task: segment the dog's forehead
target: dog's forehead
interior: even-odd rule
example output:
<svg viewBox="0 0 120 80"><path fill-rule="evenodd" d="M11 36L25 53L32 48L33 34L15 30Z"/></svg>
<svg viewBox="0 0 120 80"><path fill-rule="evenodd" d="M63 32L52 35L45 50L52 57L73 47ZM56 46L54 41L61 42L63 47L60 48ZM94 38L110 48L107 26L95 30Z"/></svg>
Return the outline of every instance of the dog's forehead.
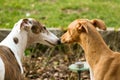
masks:
<svg viewBox="0 0 120 80"><path fill-rule="evenodd" d="M88 19L78 19L78 21L77 19L78 23L84 24L90 22Z"/></svg>
<svg viewBox="0 0 120 80"><path fill-rule="evenodd" d="M39 27L37 28L42 28L43 26L40 22L32 18L28 18L29 23L30 23L34 26Z"/></svg>
<svg viewBox="0 0 120 80"><path fill-rule="evenodd" d="M40 25L39 21L36 20L31 18L28 18L28 20L31 24L35 25L36 23L36 25Z"/></svg>
<svg viewBox="0 0 120 80"><path fill-rule="evenodd" d="M72 28L76 26L80 23L82 24L86 22L86 20L78 19L76 20L75 20L69 24L68 28Z"/></svg>
<svg viewBox="0 0 120 80"><path fill-rule="evenodd" d="M76 20L72 22L71 22L68 27L69 28L74 28L78 23L78 21Z"/></svg>
<svg viewBox="0 0 120 80"><path fill-rule="evenodd" d="M83 24L90 23L90 20L86 19L77 19L75 20L69 24L68 29L72 29L76 27L80 24Z"/></svg>

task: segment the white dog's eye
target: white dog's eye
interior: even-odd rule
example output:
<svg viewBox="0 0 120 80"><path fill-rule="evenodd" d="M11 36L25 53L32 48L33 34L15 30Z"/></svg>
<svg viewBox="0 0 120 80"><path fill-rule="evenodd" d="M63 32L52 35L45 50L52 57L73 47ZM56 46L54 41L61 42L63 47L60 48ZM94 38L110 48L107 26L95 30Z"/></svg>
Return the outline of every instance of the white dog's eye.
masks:
<svg viewBox="0 0 120 80"><path fill-rule="evenodd" d="M29 21L30 24L32 24L32 21Z"/></svg>

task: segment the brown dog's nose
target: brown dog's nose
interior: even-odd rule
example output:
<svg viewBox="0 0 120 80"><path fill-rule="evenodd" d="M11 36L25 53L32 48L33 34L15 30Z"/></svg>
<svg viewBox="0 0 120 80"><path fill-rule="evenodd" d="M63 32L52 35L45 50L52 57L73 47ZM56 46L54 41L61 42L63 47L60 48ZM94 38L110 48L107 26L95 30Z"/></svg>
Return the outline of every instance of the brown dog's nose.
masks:
<svg viewBox="0 0 120 80"><path fill-rule="evenodd" d="M61 44L61 40L60 38L57 42L57 44Z"/></svg>

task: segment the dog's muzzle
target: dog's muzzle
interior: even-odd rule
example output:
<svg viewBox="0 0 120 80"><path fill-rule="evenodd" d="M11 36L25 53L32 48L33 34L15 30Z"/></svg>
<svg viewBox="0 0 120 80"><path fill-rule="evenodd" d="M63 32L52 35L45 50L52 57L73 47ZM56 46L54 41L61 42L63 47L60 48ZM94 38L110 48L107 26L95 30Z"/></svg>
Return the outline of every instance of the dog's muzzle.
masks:
<svg viewBox="0 0 120 80"><path fill-rule="evenodd" d="M61 44L61 40L60 38L57 42L58 45Z"/></svg>

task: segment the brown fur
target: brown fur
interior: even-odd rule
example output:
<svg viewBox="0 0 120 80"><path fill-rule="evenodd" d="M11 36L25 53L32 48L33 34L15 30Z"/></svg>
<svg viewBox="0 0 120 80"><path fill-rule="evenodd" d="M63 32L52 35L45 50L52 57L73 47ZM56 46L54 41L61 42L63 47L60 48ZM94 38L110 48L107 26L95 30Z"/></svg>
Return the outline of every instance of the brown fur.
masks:
<svg viewBox="0 0 120 80"><path fill-rule="evenodd" d="M116 52L114 52L108 48L108 47L99 33L95 28L97 27L104 30L106 29L105 25L103 21L98 19L92 20L83 19L79 19L74 21L68 26L68 29L66 33L62 35L61 39L62 43L71 43L76 42L80 44L84 50L85 51L85 55L86 59L90 66L92 70L93 74L94 80L120 80L120 53Z"/></svg>
<svg viewBox="0 0 120 80"><path fill-rule="evenodd" d="M12 79L17 80L23 80L23 78L21 73L20 66L19 66L15 57L12 51L8 48L4 46L0 46L0 56L2 59L5 65L5 79L3 80L14 80Z"/></svg>
<svg viewBox="0 0 120 80"><path fill-rule="evenodd" d="M13 40L15 43L16 44L18 44L19 41L17 37L14 37Z"/></svg>

